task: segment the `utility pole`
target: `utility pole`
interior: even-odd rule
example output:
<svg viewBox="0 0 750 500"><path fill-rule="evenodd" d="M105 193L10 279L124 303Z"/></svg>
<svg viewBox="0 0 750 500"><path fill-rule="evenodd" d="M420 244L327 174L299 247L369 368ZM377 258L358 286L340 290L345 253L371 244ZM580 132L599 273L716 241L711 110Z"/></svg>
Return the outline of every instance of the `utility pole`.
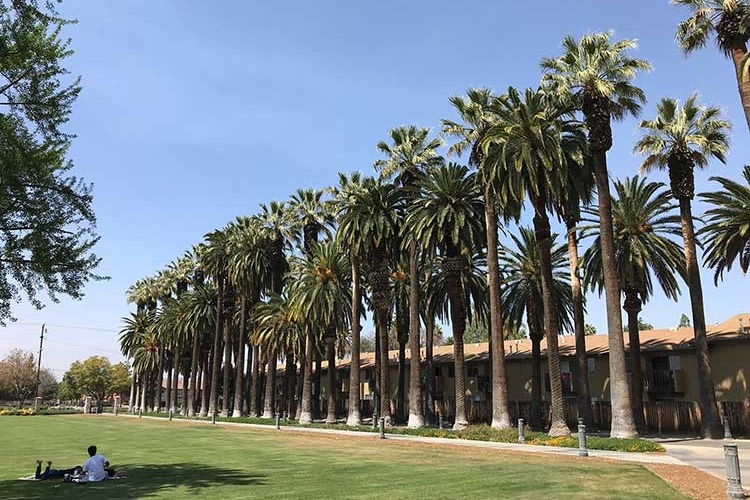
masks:
<svg viewBox="0 0 750 500"><path fill-rule="evenodd" d="M40 378L41 360L42 356L43 344L45 329L45 324L42 324L40 336L40 343L38 357L38 362L36 380L36 392L35 397L39 397Z"/></svg>

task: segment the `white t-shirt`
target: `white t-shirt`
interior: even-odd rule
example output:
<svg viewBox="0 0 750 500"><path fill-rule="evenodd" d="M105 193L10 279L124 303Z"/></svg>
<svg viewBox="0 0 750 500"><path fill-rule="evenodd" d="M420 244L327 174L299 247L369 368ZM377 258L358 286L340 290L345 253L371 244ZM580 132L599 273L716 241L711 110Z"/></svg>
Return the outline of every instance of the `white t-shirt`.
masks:
<svg viewBox="0 0 750 500"><path fill-rule="evenodd" d="M107 476L105 469L105 462L107 461L105 457L97 454L87 460L83 466L83 471L87 473L87 477L88 481L103 481Z"/></svg>

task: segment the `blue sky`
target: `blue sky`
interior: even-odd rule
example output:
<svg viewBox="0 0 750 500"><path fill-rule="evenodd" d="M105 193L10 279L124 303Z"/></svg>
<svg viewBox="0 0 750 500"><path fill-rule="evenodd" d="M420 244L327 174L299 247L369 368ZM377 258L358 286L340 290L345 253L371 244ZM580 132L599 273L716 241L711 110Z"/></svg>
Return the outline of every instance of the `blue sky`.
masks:
<svg viewBox="0 0 750 500"><path fill-rule="evenodd" d="M707 102L721 107L736 126L728 166L715 164L697 175L697 191L707 189L709 174L739 178L741 166L750 161L750 134L744 126L731 63L712 47L685 59L673 41L674 27L687 13L663 0L604 2L600 0L548 0L540 2L443 1L315 2L178 1L114 0L103 2L67 0L60 8L63 14L80 22L67 30L76 53L67 63L73 74L82 76L83 89L68 128L78 136L70 153L79 175L94 183L103 273L112 276L111 281L89 285L83 302L63 301L37 312L23 303L13 309L19 322L0 330L0 357L13 347L37 350L41 323L92 328L49 327L44 362L60 376L72 361L95 354L120 359L116 339L121 317L129 313L123 292L138 278L153 273L201 239L202 235L239 215L256 213L259 203L286 199L298 187L323 187L336 182L338 171L361 170L371 174L377 144L394 125L413 124L436 129L441 118L455 118L447 98L478 85L501 91L510 86L537 86L541 57L558 55L562 36L613 29L618 37L639 39L638 56L652 61L655 70L637 79L650 98L642 116L651 118L656 101L664 95L683 99L697 90ZM716 289L710 272L703 272L707 322L713 323L747 310L748 280L735 269ZM616 124L609 166L614 179L636 174L640 160L630 152L638 136L636 119ZM657 295L645 306L641 317L658 327L673 327L690 308L686 289L678 304ZM587 320L603 332L606 319L602 300L590 295ZM653 178L667 182L667 174L652 174Z"/></svg>

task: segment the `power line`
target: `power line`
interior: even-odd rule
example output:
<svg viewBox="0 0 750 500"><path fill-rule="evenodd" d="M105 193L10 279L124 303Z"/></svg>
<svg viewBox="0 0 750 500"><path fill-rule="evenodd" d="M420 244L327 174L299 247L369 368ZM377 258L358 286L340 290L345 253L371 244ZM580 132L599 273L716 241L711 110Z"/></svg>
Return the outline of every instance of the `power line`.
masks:
<svg viewBox="0 0 750 500"><path fill-rule="evenodd" d="M113 333L119 333L118 330L107 329L103 328L93 327L74 325L56 324L46 323L46 327L54 327L61 328L74 329L96 331L101 331ZM21 325L42 325L42 323L36 322L17 322L14 324Z"/></svg>

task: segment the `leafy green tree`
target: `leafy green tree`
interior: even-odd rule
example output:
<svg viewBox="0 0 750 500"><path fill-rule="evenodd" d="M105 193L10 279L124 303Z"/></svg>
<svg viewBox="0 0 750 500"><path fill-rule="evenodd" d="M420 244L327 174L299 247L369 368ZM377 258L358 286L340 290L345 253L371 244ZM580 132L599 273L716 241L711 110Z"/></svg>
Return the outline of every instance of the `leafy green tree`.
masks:
<svg viewBox="0 0 750 500"><path fill-rule="evenodd" d="M664 97L657 106L656 119L643 121L640 126L644 136L636 143L634 151L647 157L640 168L644 171L666 169L669 175L672 196L679 201L687 280L690 296L700 388L701 432L704 437L720 438L723 433L712 379L707 340L702 287L697 257L692 204L695 188L694 169L706 167L712 158L724 163L728 151L730 123L722 118L720 108L700 105L695 93L682 105L676 100Z"/></svg>
<svg viewBox="0 0 750 500"><path fill-rule="evenodd" d="M750 38L750 3L746 0L672 0L673 4L687 7L692 13L691 17L679 23L676 34L676 39L685 54L689 54L698 49L705 47L711 38L715 38L717 46L727 57L731 57L733 62L741 100L748 127L750 128L750 66L744 66L748 60L747 43Z"/></svg>
<svg viewBox="0 0 750 500"><path fill-rule="evenodd" d="M35 308L44 307L39 294L45 292L53 302L58 302L61 294L80 300L87 282L107 279L94 273L101 259L92 251L99 238L96 233L96 220L92 207L92 186L72 174L73 162L66 157L73 137L60 129L69 119L72 105L80 92L79 79L69 79L63 63L72 53L69 39L61 33L72 21L63 19L54 11L53 2L17 0L0 4L0 52L3 56L0 65L0 149L0 254L0 324L11 317L11 304L22 300L22 292Z"/></svg>
<svg viewBox="0 0 750 500"><path fill-rule="evenodd" d="M691 323L690 319L687 315L683 313L681 316L680 321L678 325L678 328L690 327Z"/></svg>
<svg viewBox="0 0 750 500"><path fill-rule="evenodd" d="M37 370L34 355L30 352L23 351L19 349L14 349L4 358L0 362L0 392L12 400L17 400L20 408L24 401L32 397L35 393L37 385Z"/></svg>
<svg viewBox="0 0 750 500"><path fill-rule="evenodd" d="M105 398L110 395L126 391L130 385L130 377L127 365L120 363L112 365L106 357L98 356L92 356L83 361L74 361L64 376L64 381L75 394L91 396L100 407Z"/></svg>
<svg viewBox="0 0 750 500"><path fill-rule="evenodd" d="M639 317L638 320L638 330L640 331L644 331L653 330L654 326L653 325L649 323L644 321L643 319Z"/></svg>
<svg viewBox="0 0 750 500"><path fill-rule="evenodd" d="M615 251L607 156L612 144L611 120L621 120L629 115L637 116L646 99L644 91L632 83L638 72L649 71L650 65L647 61L628 57L627 52L637 47L635 40L612 41L612 32L587 34L579 40L567 36L563 40L564 55L551 59L543 59L541 64L545 72L543 83L555 90L563 100L572 101L573 107L583 113L588 131L589 153L592 157L600 217L604 263L604 273L608 332L619 332L623 328L620 307L620 287L615 265ZM611 436L621 438L634 437L636 433L630 401L623 338L618 335L609 335L609 364L612 411Z"/></svg>
<svg viewBox="0 0 750 500"><path fill-rule="evenodd" d="M587 323L586 323L584 328L586 336L595 335L597 334L597 330L595 326L593 324Z"/></svg>
<svg viewBox="0 0 750 500"><path fill-rule="evenodd" d="M706 225L698 232L704 237L705 248L704 263L716 271L714 279L716 284L721 279L725 270L729 271L736 260L743 273L747 273L750 265L750 166L745 166L743 172L745 185L724 177L712 177L711 180L719 183L722 189L711 192L703 193L699 196L712 207L705 214Z"/></svg>

